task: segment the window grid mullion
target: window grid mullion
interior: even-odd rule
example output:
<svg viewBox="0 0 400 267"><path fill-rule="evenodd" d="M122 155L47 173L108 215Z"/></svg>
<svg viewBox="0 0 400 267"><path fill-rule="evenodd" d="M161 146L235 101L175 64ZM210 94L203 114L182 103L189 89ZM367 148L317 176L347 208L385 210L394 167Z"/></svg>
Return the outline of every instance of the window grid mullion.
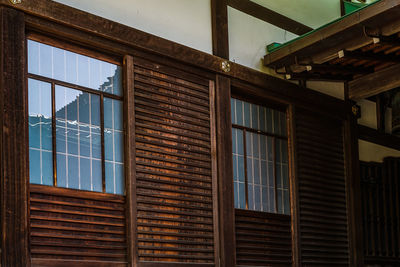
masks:
<svg viewBox="0 0 400 267"><path fill-rule="evenodd" d="M56 127L55 102L55 85L53 81L51 84L51 90L52 104L51 102L52 108L52 145L53 153L52 151L53 161L53 182L54 186L57 186L57 159L56 140Z"/></svg>
<svg viewBox="0 0 400 267"><path fill-rule="evenodd" d="M246 136L246 129L243 129L243 147L244 161L244 165L245 183L245 191L246 209L248 209L249 208L248 203L248 182L247 167L248 169L247 162L247 153Z"/></svg>
<svg viewBox="0 0 400 267"><path fill-rule="evenodd" d="M103 94L100 94L100 116L101 134L101 154L102 160L101 158L102 166L102 192L104 193L106 192L105 173L105 158L104 135L104 99Z"/></svg>

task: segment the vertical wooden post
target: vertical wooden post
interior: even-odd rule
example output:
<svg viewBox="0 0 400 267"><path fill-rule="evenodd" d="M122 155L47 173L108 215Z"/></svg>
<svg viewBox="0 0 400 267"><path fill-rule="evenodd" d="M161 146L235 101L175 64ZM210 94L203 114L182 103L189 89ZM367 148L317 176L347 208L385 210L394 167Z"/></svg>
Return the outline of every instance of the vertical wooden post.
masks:
<svg viewBox="0 0 400 267"><path fill-rule="evenodd" d="M341 16L344 16L345 14L344 0L340 0L340 6L341 12Z"/></svg>
<svg viewBox="0 0 400 267"><path fill-rule="evenodd" d="M217 135L217 150L218 172L219 213L220 233L220 242L221 246L220 251L221 258L220 265L217 264L216 266L228 267L235 266L236 262L235 241L235 217L234 210L233 187L233 174L232 151L232 137L230 100L231 96L230 79L223 76L217 75L216 80L216 113Z"/></svg>
<svg viewBox="0 0 400 267"><path fill-rule="evenodd" d="M212 31L213 53L215 55L229 60L229 48L228 25L227 4L227 0L211 0L212 24Z"/></svg>
<svg viewBox="0 0 400 267"><path fill-rule="evenodd" d="M289 145L290 179L290 192L291 214L292 245L292 255L293 267L301 266L301 254L300 229L299 206L298 179L297 180L296 144L296 132L295 109L294 105L290 105L288 109L288 126Z"/></svg>
<svg viewBox="0 0 400 267"><path fill-rule="evenodd" d="M126 189L127 231L128 253L128 259L130 263L130 266L138 266L137 247L136 220L137 216L136 201L136 159L135 136L135 119L134 96L134 78L133 70L134 72L133 57L131 56L125 56L123 64L124 64L124 120L125 142L125 173Z"/></svg>
<svg viewBox="0 0 400 267"><path fill-rule="evenodd" d="M376 101L376 112L377 126L377 130L382 133L386 132L385 131L386 122L385 119L386 108L384 96L385 95L381 94L377 96Z"/></svg>
<svg viewBox="0 0 400 267"><path fill-rule="evenodd" d="M362 227L361 200L360 189L361 189L359 164L358 133L357 120L355 116L350 113L347 119L344 123L344 142L345 146L344 153L346 165L346 183L348 214L349 244L350 266L363 266L363 232Z"/></svg>
<svg viewBox="0 0 400 267"><path fill-rule="evenodd" d="M1 7L1 86L0 90L2 125L0 125L2 129L1 170L1 224L2 234L1 247L2 253L1 266L30 266L30 260L28 246L28 218L27 214L28 176L27 151L28 143L27 128L28 124L27 119L27 94L25 76L25 31L24 14L13 9Z"/></svg>

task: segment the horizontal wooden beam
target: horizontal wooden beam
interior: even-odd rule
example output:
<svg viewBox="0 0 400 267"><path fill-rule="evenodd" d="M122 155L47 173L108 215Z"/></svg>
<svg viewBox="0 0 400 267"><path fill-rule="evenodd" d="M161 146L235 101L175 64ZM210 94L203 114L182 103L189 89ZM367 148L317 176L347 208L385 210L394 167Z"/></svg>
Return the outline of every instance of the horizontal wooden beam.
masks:
<svg viewBox="0 0 400 267"><path fill-rule="evenodd" d="M348 88L349 98L355 100L366 98L392 89L400 86L400 76L397 74L400 73L400 63L361 77L348 83Z"/></svg>
<svg viewBox="0 0 400 267"><path fill-rule="evenodd" d="M390 148L400 151L400 137L393 135L385 133L382 133L377 130L362 125L358 125L358 130L359 134L358 138L362 140L376 144Z"/></svg>
<svg viewBox="0 0 400 267"><path fill-rule="evenodd" d="M303 24L289 18L267 8L249 0L228 0L228 5L240 11L255 17L266 22L286 30L295 34L300 35L304 34L313 30L313 29Z"/></svg>
<svg viewBox="0 0 400 267"><path fill-rule="evenodd" d="M342 57L346 58L347 59L356 59L360 60L377 61L385 63L400 63L400 56L392 55L388 55L381 53L362 52L358 51L343 51L343 53Z"/></svg>

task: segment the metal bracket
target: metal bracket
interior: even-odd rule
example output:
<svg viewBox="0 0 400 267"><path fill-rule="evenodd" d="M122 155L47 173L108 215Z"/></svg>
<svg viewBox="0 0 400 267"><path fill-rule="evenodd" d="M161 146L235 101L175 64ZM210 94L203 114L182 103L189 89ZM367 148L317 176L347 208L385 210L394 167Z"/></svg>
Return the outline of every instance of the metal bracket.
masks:
<svg viewBox="0 0 400 267"><path fill-rule="evenodd" d="M222 61L221 64L221 69L225 72L230 72L231 68L230 63L227 61Z"/></svg>
<svg viewBox="0 0 400 267"><path fill-rule="evenodd" d="M352 109L352 112L354 116L358 119L359 118L361 118L361 107L358 105L353 105L351 109Z"/></svg>
<svg viewBox="0 0 400 267"><path fill-rule="evenodd" d="M18 4L22 3L22 0L11 0L9 1L13 4Z"/></svg>

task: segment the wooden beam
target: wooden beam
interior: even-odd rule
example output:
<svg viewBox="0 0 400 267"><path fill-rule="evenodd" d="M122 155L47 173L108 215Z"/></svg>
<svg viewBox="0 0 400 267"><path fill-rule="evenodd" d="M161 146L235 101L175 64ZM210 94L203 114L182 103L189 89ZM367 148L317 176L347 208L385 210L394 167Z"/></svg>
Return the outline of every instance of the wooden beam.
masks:
<svg viewBox="0 0 400 267"><path fill-rule="evenodd" d="M220 232L220 249L221 261L219 266L235 266L236 262L235 229L234 194L232 178L233 174L232 149L232 132L230 98L231 100L231 86L230 79L223 76L217 75L216 80L216 127L217 131L216 136L217 145L218 179L219 216Z"/></svg>
<svg viewBox="0 0 400 267"><path fill-rule="evenodd" d="M363 240L362 217L361 210L362 210L360 190L360 181L358 135L357 119L353 114L349 114L347 119L344 123L344 152L346 167L346 187L347 189L346 200L348 208L349 238L350 266L363 266L364 261L363 260L364 255L363 250Z"/></svg>
<svg viewBox="0 0 400 267"><path fill-rule="evenodd" d="M341 56L347 59L356 59L360 60L377 61L385 63L400 63L400 57L395 55L388 55L381 53L362 52L358 51L346 51L348 50L340 52L343 54Z"/></svg>
<svg viewBox="0 0 400 267"><path fill-rule="evenodd" d="M396 74L400 73L400 63L361 77L355 80L349 82L348 86L349 98L355 100L366 98L370 97L400 86L400 76Z"/></svg>
<svg viewBox="0 0 400 267"><path fill-rule="evenodd" d="M359 139L373 143L400 151L400 137L393 135L385 133L381 133L376 130L362 125L358 125Z"/></svg>
<svg viewBox="0 0 400 267"><path fill-rule="evenodd" d="M298 35L302 35L313 30L313 29L303 24L282 15L278 13L256 3L249 0L228 0L228 5L240 11L255 17L266 22L293 33Z"/></svg>
<svg viewBox="0 0 400 267"><path fill-rule="evenodd" d="M345 15L345 11L344 0L340 0L340 6L341 12L341 16L344 16Z"/></svg>
<svg viewBox="0 0 400 267"><path fill-rule="evenodd" d="M222 58L229 59L229 46L228 27L227 4L227 0L211 0L212 27L212 36L213 50L213 54Z"/></svg>
<svg viewBox="0 0 400 267"><path fill-rule="evenodd" d="M376 107L376 111L377 127L379 132L384 133L385 131L385 124L386 126L385 120L386 106L385 99L383 94L381 94L377 96Z"/></svg>
<svg viewBox="0 0 400 267"><path fill-rule="evenodd" d="M1 266L30 266L28 227L28 171L28 125L26 104L27 98L25 71L25 31L24 14L16 10L2 7L0 11L1 17L1 52L0 61L1 71L0 98L2 99L0 116L2 117L2 140L1 159L2 171L0 175L1 215Z"/></svg>
<svg viewBox="0 0 400 267"><path fill-rule="evenodd" d="M134 61L132 56L125 56L123 61L124 73L124 129L125 133L124 137L125 173L126 195L126 212L128 255L128 261L130 262L130 266L137 266L138 264L137 231L137 210L136 177L136 159L135 114L134 87Z"/></svg>
<svg viewBox="0 0 400 267"><path fill-rule="evenodd" d="M339 50L353 50L369 44L373 42L373 38L365 35L364 30L366 26L371 34L390 35L400 31L400 20L398 15L400 10L400 0L382 0L374 3L367 8L361 9L354 13L313 32L306 36L288 44L269 54L264 57L264 65L279 68L297 63L301 63L312 62L320 64L336 57Z"/></svg>

